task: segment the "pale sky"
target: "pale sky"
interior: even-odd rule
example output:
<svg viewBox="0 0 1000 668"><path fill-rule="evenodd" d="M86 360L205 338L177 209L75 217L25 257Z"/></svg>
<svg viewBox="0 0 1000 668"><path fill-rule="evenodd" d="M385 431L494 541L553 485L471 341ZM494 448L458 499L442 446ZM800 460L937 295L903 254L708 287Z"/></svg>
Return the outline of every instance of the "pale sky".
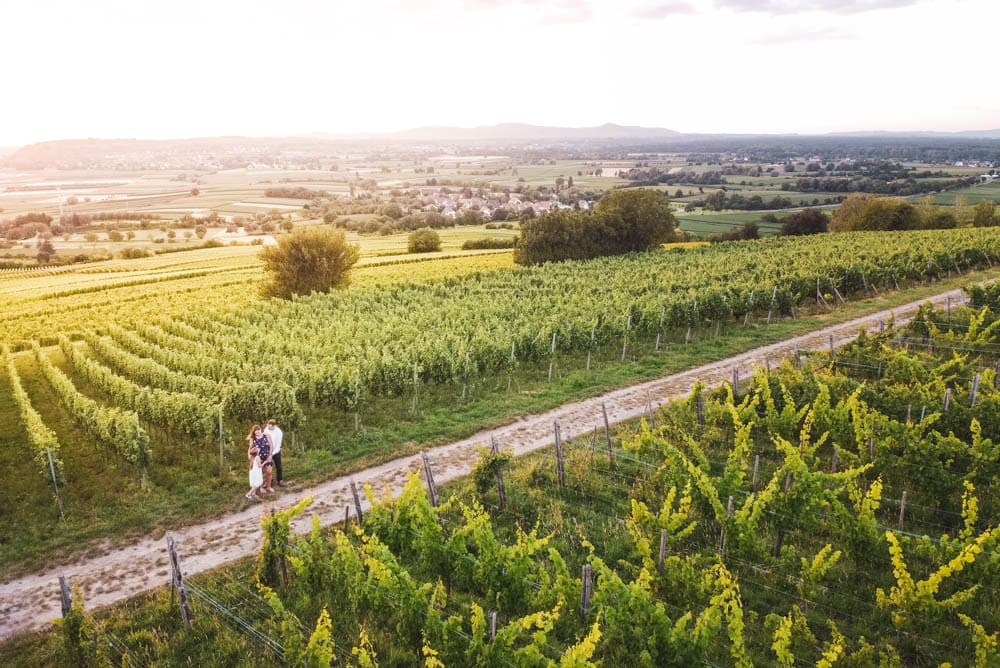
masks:
<svg viewBox="0 0 1000 668"><path fill-rule="evenodd" d="M104 137L168 138L219 135L271 136L315 132L392 131L428 125L472 126L508 122L577 127L612 123L663 127L685 132L817 132L863 130L962 130L1000 128L999 48L1000 0L461 0L0 0L0 147L61 138Z"/></svg>

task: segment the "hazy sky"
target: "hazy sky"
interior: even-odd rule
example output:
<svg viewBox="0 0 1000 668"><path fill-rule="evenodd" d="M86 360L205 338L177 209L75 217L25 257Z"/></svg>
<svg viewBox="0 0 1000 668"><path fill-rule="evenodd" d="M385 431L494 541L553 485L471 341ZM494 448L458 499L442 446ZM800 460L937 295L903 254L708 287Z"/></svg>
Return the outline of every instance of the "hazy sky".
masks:
<svg viewBox="0 0 1000 668"><path fill-rule="evenodd" d="M76 137L168 138L227 134L258 135L396 130L425 125L469 126L514 121L548 125L585 126L609 122L671 128L684 132L816 132L881 129L965 130L1000 127L1000 86L995 85L1000 55L996 40L1000 0L469 0L0 0L0 60L3 76L0 110L0 146Z"/></svg>

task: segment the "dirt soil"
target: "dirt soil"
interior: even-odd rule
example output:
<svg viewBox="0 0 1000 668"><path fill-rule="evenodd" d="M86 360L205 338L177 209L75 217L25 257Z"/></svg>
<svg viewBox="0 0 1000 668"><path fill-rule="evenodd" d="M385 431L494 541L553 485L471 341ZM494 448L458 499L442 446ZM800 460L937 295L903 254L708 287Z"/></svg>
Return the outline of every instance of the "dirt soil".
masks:
<svg viewBox="0 0 1000 668"><path fill-rule="evenodd" d="M894 316L897 324L904 324L922 303L965 303L964 292L953 290L942 294L766 346L699 367L562 406L540 414L524 416L507 425L426 451L437 484L469 474L478 454L478 446L487 445L494 436L503 448L519 455L553 444L553 422L558 420L565 438L603 428L602 403L606 408L611 425L646 413L648 401L654 408L688 394L697 380L714 387L732 379L734 369L738 369L741 382L750 378L754 368L772 364L795 355L796 350L827 350L832 339L834 347L852 341L862 327L874 330ZM61 615L58 576L63 575L82 590L88 609L107 606L171 582L166 542L163 535L153 535L124 548L95 549L92 554L67 565L56 566L0 583L0 641L46 626ZM257 553L261 540L261 515L272 507L284 509L311 495L313 505L292 524L295 531L308 531L312 516L318 515L323 525L343 521L346 506L353 505L349 482L370 483L378 491L388 486L398 495L410 472L421 468L420 455L404 457L308 488L285 488L240 511L173 532L184 573L190 576Z"/></svg>

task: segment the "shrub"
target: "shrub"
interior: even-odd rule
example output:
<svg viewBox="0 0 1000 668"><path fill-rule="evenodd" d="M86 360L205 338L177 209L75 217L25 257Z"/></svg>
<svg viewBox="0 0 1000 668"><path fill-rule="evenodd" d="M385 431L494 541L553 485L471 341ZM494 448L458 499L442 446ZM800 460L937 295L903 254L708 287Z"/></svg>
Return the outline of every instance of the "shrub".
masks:
<svg viewBox="0 0 1000 668"><path fill-rule="evenodd" d="M462 250L495 249L514 248L518 237L486 237L483 238L467 240L461 245Z"/></svg>
<svg viewBox="0 0 1000 668"><path fill-rule="evenodd" d="M782 235L808 235L812 234L823 233L827 231L829 220L827 215L819 209L808 208L803 210L789 215L782 219Z"/></svg>
<svg viewBox="0 0 1000 668"><path fill-rule="evenodd" d="M419 253L440 251L441 247L441 241L439 235L434 231L428 228L414 230L408 237L408 252L413 253Z"/></svg>
<svg viewBox="0 0 1000 668"><path fill-rule="evenodd" d="M269 275L269 281L264 287L264 295L286 298L296 294L308 294L312 292L327 292L332 289L346 285L349 279L349 271L359 257L359 245L347 243L344 231L316 226L295 230L279 238L277 245L264 249L260 254L265 270Z"/></svg>
<svg viewBox="0 0 1000 668"><path fill-rule="evenodd" d="M759 227L756 222L748 221L739 227L735 227L726 232L711 236L709 240L714 243L727 241L750 240L759 238Z"/></svg>
<svg viewBox="0 0 1000 668"><path fill-rule="evenodd" d="M119 257L123 259L135 259L149 257L150 255L149 251L143 248L135 247L123 248L119 253Z"/></svg>

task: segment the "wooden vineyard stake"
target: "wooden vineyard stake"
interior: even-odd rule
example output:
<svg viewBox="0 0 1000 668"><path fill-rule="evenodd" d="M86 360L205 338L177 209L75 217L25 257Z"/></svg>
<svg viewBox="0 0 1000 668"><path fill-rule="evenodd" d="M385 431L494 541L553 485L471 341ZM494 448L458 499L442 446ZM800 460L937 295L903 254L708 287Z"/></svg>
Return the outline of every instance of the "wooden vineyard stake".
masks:
<svg viewBox="0 0 1000 668"><path fill-rule="evenodd" d="M925 418L926 414L926 406L922 406L919 420L918 424L922 424Z"/></svg>
<svg viewBox="0 0 1000 668"><path fill-rule="evenodd" d="M786 475L784 486L784 492L787 493L790 491L792 484L793 479L792 478L792 473L790 470Z"/></svg>
<svg viewBox="0 0 1000 668"><path fill-rule="evenodd" d="M46 448L46 454L51 478L61 520L65 520L64 508L58 488L57 477L50 449Z"/></svg>
<svg viewBox="0 0 1000 668"><path fill-rule="evenodd" d="M993 387L996 389L1000 386L1000 361L998 361L995 366L994 371Z"/></svg>
<svg viewBox="0 0 1000 668"><path fill-rule="evenodd" d="M601 404L605 430L606 442L610 468L614 471L615 465L608 417L605 403Z"/></svg>
<svg viewBox="0 0 1000 668"><path fill-rule="evenodd" d="M832 334L830 334L829 337L829 354L831 358L834 357L834 338Z"/></svg>
<svg viewBox="0 0 1000 668"><path fill-rule="evenodd" d="M737 366L734 366L732 373L732 388L734 397L738 396L739 392L739 371Z"/></svg>
<svg viewBox="0 0 1000 668"><path fill-rule="evenodd" d="M283 551L279 557L279 564L282 576L282 584L284 589L288 588L288 581L287 564ZM275 515L275 510L272 506L270 510L271 519L274 521ZM287 536L285 539L285 547L287 547Z"/></svg>
<svg viewBox="0 0 1000 668"><path fill-rule="evenodd" d="M884 334L885 330L885 321L881 319L880 318L879 325L879 332L880 334Z"/></svg>
<svg viewBox="0 0 1000 668"><path fill-rule="evenodd" d="M218 414L219 442L219 465L220 475L223 475L225 471L225 441L224 424L223 405L220 403Z"/></svg>
<svg viewBox="0 0 1000 668"><path fill-rule="evenodd" d="M970 396L970 406L975 406L977 398L977 395L980 383L981 376L977 373L973 378Z"/></svg>
<svg viewBox="0 0 1000 668"><path fill-rule="evenodd" d="M831 288L833 289L834 293L841 305L843 305L846 303L836 286L831 277L829 280Z"/></svg>
<svg viewBox="0 0 1000 668"><path fill-rule="evenodd" d="M946 313L949 318L951 315L951 296L947 296L946 307Z"/></svg>
<svg viewBox="0 0 1000 668"><path fill-rule="evenodd" d="M795 355L796 367L801 370L802 367L801 352L797 344L795 350Z"/></svg>
<svg viewBox="0 0 1000 668"><path fill-rule="evenodd" d="M592 568L590 564L584 564L582 568L581 610L581 621L585 623L589 612L591 596L592 596Z"/></svg>
<svg viewBox="0 0 1000 668"><path fill-rule="evenodd" d="M760 454L756 454L754 460L752 479L752 492L756 493L757 489Z"/></svg>
<svg viewBox="0 0 1000 668"><path fill-rule="evenodd" d="M548 382L552 381L554 366L554 356L556 344L556 334L557 333L553 332L550 350L550 363L548 373Z"/></svg>
<svg viewBox="0 0 1000 668"><path fill-rule="evenodd" d="M431 503L433 507L437 507L439 504L439 497L428 457L427 457L426 453L421 453L425 475L425 478Z"/></svg>
<svg viewBox="0 0 1000 668"><path fill-rule="evenodd" d="M661 343L661 338L662 336L665 317L665 306L662 306L659 321L658 331L656 339L655 347L655 351L659 351Z"/></svg>
<svg viewBox="0 0 1000 668"><path fill-rule="evenodd" d="M902 530L904 525L905 512L907 496L907 492L904 490L901 495L899 521L898 526L899 530Z"/></svg>
<svg viewBox="0 0 1000 668"><path fill-rule="evenodd" d="M498 493L498 506L501 513L504 509L506 504L506 498L504 481L502 468L498 468L496 473ZM500 453L498 442L496 441L495 437L491 436L491 454L495 456Z"/></svg>
<svg viewBox="0 0 1000 668"><path fill-rule="evenodd" d="M360 498L355 481L351 480L350 485L355 506L355 510L358 523L359 526L363 526L363 513Z"/></svg>
<svg viewBox="0 0 1000 668"><path fill-rule="evenodd" d="M704 427L705 422L704 417L704 402L703 397L700 393L696 400L696 415L699 428L700 427Z"/></svg>
<svg viewBox="0 0 1000 668"><path fill-rule="evenodd" d="M950 404L951 392L951 388L946 388L944 396L943 405L943 412L947 412Z"/></svg>
<svg viewBox="0 0 1000 668"><path fill-rule="evenodd" d="M489 614L489 632L491 641L495 640L497 629L497 611L491 611Z"/></svg>
<svg viewBox="0 0 1000 668"><path fill-rule="evenodd" d="M837 473L839 464L839 446L834 445L834 449L833 456L832 460L831 473Z"/></svg>
<svg viewBox="0 0 1000 668"><path fill-rule="evenodd" d="M906 424L911 424L912 420L912 404L908 404L907 406L906 417Z"/></svg>
<svg viewBox="0 0 1000 668"><path fill-rule="evenodd" d="M560 428L558 421L554 421L554 435L556 459L557 475L558 484L560 488L565 488L564 471L564 466L561 439Z"/></svg>
<svg viewBox="0 0 1000 668"><path fill-rule="evenodd" d="M349 529L350 519L350 505L345 506L344 520L344 524L343 529L346 534Z"/></svg>
<svg viewBox="0 0 1000 668"><path fill-rule="evenodd" d="M751 314L752 314L754 302L754 290L751 290L750 296L749 296L747 312L746 312L744 320L744 327L749 326Z"/></svg>
<svg viewBox="0 0 1000 668"><path fill-rule="evenodd" d="M821 290L820 283L820 279L821 278L817 277L816 282L816 293L817 305L821 304L829 309L830 306L824 297Z"/></svg>
<svg viewBox="0 0 1000 668"><path fill-rule="evenodd" d="M870 462L874 463L875 459L874 438L869 436L868 446Z"/></svg>
<svg viewBox="0 0 1000 668"><path fill-rule="evenodd" d="M664 566L666 549L667 535L667 529L661 529L659 551L657 566L658 572L662 574Z"/></svg>
<svg viewBox="0 0 1000 668"><path fill-rule="evenodd" d="M767 319L767 324L771 323L773 309L775 305L776 299L776 292L777 288L774 286L769 307Z"/></svg>
<svg viewBox="0 0 1000 668"><path fill-rule="evenodd" d="M167 539L169 557L171 569L171 580L172 594L176 588L183 623L187 629L191 629L191 621L192 617L188 605L182 570L181 569L177 552L175 542L172 536L168 536Z"/></svg>
<svg viewBox="0 0 1000 668"><path fill-rule="evenodd" d="M591 356L595 343L596 326L595 328L592 328L590 340L590 345L588 349L586 366L586 370L589 371L591 367Z"/></svg>
<svg viewBox="0 0 1000 668"><path fill-rule="evenodd" d="M720 556L723 556L725 551L726 537L726 528L724 524L720 531L719 544L719 548L718 552ZM733 496L729 495L727 503L726 518L731 518L733 510Z"/></svg>
<svg viewBox="0 0 1000 668"><path fill-rule="evenodd" d="M631 314L629 314L624 335L623 336L623 342L621 358L620 362L624 363L626 355L628 334L631 328L632 318Z"/></svg>
<svg viewBox="0 0 1000 668"><path fill-rule="evenodd" d="M72 598L71 591L65 576L59 576L58 579L61 595L61 604L62 616L65 618L72 608Z"/></svg>
<svg viewBox="0 0 1000 668"><path fill-rule="evenodd" d="M649 389L647 388L646 392L647 398L647 409L648 421L650 428L654 427L655 420L652 403L651 396Z"/></svg>

